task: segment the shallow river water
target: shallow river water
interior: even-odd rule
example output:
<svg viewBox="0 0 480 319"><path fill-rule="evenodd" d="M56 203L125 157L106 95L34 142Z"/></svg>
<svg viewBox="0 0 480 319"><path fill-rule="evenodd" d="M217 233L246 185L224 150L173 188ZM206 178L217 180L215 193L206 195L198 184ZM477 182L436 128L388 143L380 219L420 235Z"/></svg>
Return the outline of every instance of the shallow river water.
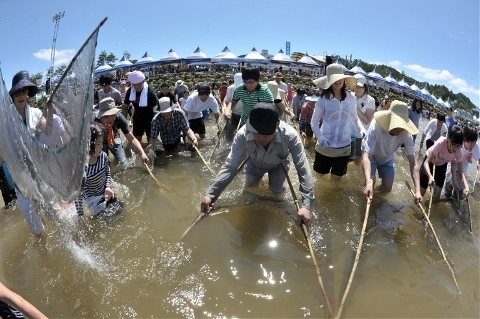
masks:
<svg viewBox="0 0 480 319"><path fill-rule="evenodd" d="M53 318L118 318L123 317L154 318L304 318L324 318L328 316L326 306L303 232L290 217L296 213L288 187L284 196L274 197L268 190L266 179L254 189L243 189L243 172L236 177L217 202L214 213L200 221L178 245L178 239L197 217L200 199L213 178L198 156L193 157L187 152L178 155L156 158L152 172L160 181L173 191L161 190L136 158L132 158L129 169L112 168L117 194L126 203L123 213L106 218L89 220L85 225L78 225L73 217L59 223L46 221L47 238L40 243L31 235L19 209L0 210L0 280ZM470 202L473 217L473 236L458 215L456 202L440 202L432 205L431 221L457 279L461 294L457 290L449 270L432 238L427 236L405 182L410 181L408 164L402 152L397 151L395 185L391 194L382 194L377 190L370 209L370 219L360 259L343 312L344 318L478 318L480 314L479 251L479 203L471 197ZM361 189L363 174L360 166L350 163L347 175L337 184L314 173L316 198L313 208L314 217L309 229L313 247L326 291L336 314L352 268L364 217L366 205ZM218 172L229 150L223 142L212 160L212 169ZM204 157L208 158L213 148L212 140L206 140L199 146ZM310 141L305 149L312 167L315 147ZM293 165L290 174L294 187L298 190L298 180ZM469 177L473 180L475 172L471 167Z"/></svg>

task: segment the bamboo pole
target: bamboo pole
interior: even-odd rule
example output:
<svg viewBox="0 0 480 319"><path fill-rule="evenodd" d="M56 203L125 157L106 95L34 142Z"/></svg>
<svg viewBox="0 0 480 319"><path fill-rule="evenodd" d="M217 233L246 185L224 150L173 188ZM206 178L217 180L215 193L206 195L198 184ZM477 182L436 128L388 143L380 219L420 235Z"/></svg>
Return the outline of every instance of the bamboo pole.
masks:
<svg viewBox="0 0 480 319"><path fill-rule="evenodd" d="M332 315L333 313L329 300L324 287L319 267L316 260L314 252L312 247L310 237L306 225L302 222L301 224L304 235L306 239L309 250L314 266L316 270L318 280L328 309L329 315ZM292 194L297 211L301 210L299 205L297 197L285 166L282 161L281 166L284 172L289 185L290 190Z"/></svg>
<svg viewBox="0 0 480 319"><path fill-rule="evenodd" d="M199 215L194 221L187 229L182 235L179 240L179 244L180 243L192 228L202 219L208 214L203 212L199 214ZM248 160L249 158L249 156L247 156L242 162L239 166L236 171L236 174L240 171ZM220 196L223 191L219 193L218 196L213 199L212 203L214 203Z"/></svg>
<svg viewBox="0 0 480 319"><path fill-rule="evenodd" d="M372 199L368 198L366 208L364 220L361 233L359 242L352 270L344 293L340 304L338 313L336 317L336 318L340 318L342 313L343 307L347 297L356 269L358 264L365 235L365 230L367 225L371 200Z"/></svg>
<svg viewBox="0 0 480 319"><path fill-rule="evenodd" d="M172 193L173 193L173 191L165 185L164 185L158 181L158 179L154 176L152 172L146 163L144 163L144 166L146 170L147 170L149 174L152 178L157 184L160 188Z"/></svg>
<svg viewBox="0 0 480 319"><path fill-rule="evenodd" d="M218 146L222 135L225 129L227 124L228 124L228 120L223 126L218 136L218 139L216 143L208 160L208 162L210 162L214 154L214 153Z"/></svg>
<svg viewBox="0 0 480 319"><path fill-rule="evenodd" d="M431 207L433 199L433 195L434 191L435 183L433 185L432 184L430 189L431 193L430 199L429 203L427 216L428 215L429 216L430 215ZM435 166L436 166L434 162L433 164L433 176L435 179Z"/></svg>
<svg viewBox="0 0 480 319"><path fill-rule="evenodd" d="M441 245L433 227L427 214L425 214L425 210L421 204L418 205L426 219L429 226L432 231L433 234L437 244L439 248L443 258L447 265L452 275L454 282L459 293L459 295L461 295L461 291L460 290L454 273L452 268L450 264L446 258L444 251ZM412 194L414 197L414 193L407 180L406 182L407 186Z"/></svg>
<svg viewBox="0 0 480 319"><path fill-rule="evenodd" d="M215 178L216 174L211 168L205 160L199 150L196 146L193 146L194 148L197 152L201 158L203 162L207 167Z"/></svg>
<svg viewBox="0 0 480 319"><path fill-rule="evenodd" d="M467 195L466 198L468 208L469 212L469 229L472 234L472 218L470 206L468 198L470 194L471 193L473 194L474 192L475 185L478 177L478 173L479 171L477 168L477 170L474 181L471 192Z"/></svg>

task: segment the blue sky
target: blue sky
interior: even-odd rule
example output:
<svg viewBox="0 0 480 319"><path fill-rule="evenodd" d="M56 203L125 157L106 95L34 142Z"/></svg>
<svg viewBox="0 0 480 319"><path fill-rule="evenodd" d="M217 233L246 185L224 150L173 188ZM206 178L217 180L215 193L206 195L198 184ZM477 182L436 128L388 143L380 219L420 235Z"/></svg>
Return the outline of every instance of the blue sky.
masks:
<svg viewBox="0 0 480 319"><path fill-rule="evenodd" d="M147 51L155 59L159 59L172 48L182 57L189 56L198 46L210 57L215 56L227 45L235 55L247 54L254 46L258 51L265 49L274 54L281 49L285 50L285 41L291 41L291 51L307 52L312 55L337 54L341 56L351 56L372 63L391 65L420 81L445 85L455 93L461 92L470 98L475 105L480 105L479 73L479 0L439 1L435 0L415 1L365 0L356 2L343 0L331 1L305 0L297 1L273 0L173 1L155 0L131 1L11 0L0 0L0 65L8 89L15 72L25 69L32 74L46 71L50 64L50 53L54 29L53 16L62 11L66 12L59 25L56 49L56 66L68 62L95 27L107 15L108 20L101 30L98 41L97 54L103 50L114 53L120 60L125 50L129 51L134 59L138 59Z"/></svg>

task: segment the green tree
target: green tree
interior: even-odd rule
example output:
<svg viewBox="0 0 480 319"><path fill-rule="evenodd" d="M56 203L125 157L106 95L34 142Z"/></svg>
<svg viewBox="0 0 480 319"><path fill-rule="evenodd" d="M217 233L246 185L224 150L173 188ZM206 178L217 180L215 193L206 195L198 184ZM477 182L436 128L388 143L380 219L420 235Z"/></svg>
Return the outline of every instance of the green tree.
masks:
<svg viewBox="0 0 480 319"><path fill-rule="evenodd" d="M67 65L63 64L56 69L54 74L58 76L62 76L62 75L65 71L67 69Z"/></svg>
<svg viewBox="0 0 480 319"><path fill-rule="evenodd" d="M43 79L43 73L41 72L39 72L30 76L30 81L33 81L31 82L36 83L36 80L39 79Z"/></svg>
<svg viewBox="0 0 480 319"><path fill-rule="evenodd" d="M123 54L124 57L128 60L130 60L131 56L131 55L126 49Z"/></svg>
<svg viewBox="0 0 480 319"><path fill-rule="evenodd" d="M109 66L114 66L117 59L113 53L106 54L108 53L104 50L99 54L96 64L96 67L100 67L99 66L104 64L105 61Z"/></svg>

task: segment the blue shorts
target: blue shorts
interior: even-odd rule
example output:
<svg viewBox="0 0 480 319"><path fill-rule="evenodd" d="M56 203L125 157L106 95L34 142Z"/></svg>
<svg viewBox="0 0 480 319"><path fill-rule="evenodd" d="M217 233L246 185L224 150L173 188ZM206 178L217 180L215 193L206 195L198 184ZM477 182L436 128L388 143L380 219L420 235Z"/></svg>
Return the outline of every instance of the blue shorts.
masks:
<svg viewBox="0 0 480 319"><path fill-rule="evenodd" d="M376 174L376 170L378 170L379 176L381 178L388 178L393 179L395 174L395 160L393 159L385 163L381 164L378 163L373 156L370 157L371 167L371 175L373 178Z"/></svg>

